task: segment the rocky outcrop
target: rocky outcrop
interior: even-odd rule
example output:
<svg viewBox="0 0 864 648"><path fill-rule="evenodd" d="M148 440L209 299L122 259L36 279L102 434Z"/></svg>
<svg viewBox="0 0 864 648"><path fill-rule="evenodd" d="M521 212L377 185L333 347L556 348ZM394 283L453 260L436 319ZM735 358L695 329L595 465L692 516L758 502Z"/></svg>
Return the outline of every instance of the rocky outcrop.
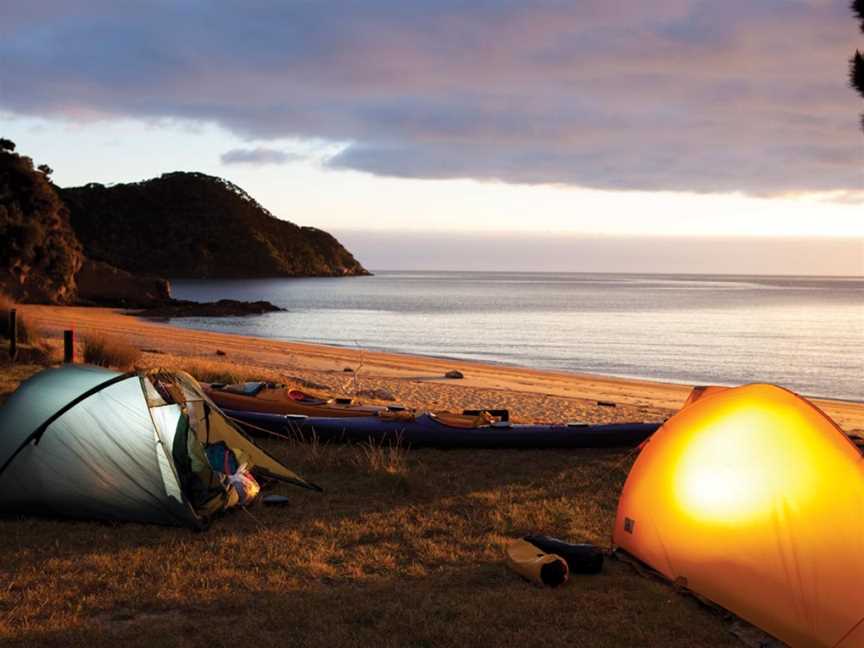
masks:
<svg viewBox="0 0 864 648"><path fill-rule="evenodd" d="M136 313L143 317L164 319L182 317L219 317L256 315L284 310L267 301L258 301L250 302L225 299L215 302L195 302L183 300L174 300Z"/></svg>
<svg viewBox="0 0 864 648"><path fill-rule="evenodd" d="M169 281L157 277L142 275L135 275L100 261L85 260L76 278L79 301L102 305L108 305L135 308L147 308L165 304L171 301Z"/></svg>

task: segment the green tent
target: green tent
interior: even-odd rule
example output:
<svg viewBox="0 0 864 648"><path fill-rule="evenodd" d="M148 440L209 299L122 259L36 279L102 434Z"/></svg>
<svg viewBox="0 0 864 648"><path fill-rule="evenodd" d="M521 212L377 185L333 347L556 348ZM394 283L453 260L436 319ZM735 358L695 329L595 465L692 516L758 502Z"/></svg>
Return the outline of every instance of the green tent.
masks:
<svg viewBox="0 0 864 648"><path fill-rule="evenodd" d="M276 480L318 490L253 443L208 400L193 377L181 372L163 371L120 373L90 366L68 365L43 371L22 384L0 410L0 512L41 514L82 518L135 521L202 528L213 515L236 503L237 497L224 475L209 466L208 449L223 442L257 479Z"/></svg>

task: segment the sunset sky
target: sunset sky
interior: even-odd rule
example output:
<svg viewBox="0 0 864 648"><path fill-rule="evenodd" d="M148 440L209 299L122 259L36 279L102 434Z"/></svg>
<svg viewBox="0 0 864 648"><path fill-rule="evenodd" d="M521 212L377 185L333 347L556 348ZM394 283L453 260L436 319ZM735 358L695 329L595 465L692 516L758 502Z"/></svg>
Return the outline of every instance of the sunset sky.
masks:
<svg viewBox="0 0 864 648"><path fill-rule="evenodd" d="M58 185L135 181L178 169L226 176L281 218L333 231L369 267L864 274L864 137L858 123L864 104L847 83L847 59L864 41L845 1L685 1L483 2L370 0L363 2L110 2L4 3L0 8L0 133L16 142L20 151L54 167ZM393 250L416 246L423 250L414 256Z"/></svg>

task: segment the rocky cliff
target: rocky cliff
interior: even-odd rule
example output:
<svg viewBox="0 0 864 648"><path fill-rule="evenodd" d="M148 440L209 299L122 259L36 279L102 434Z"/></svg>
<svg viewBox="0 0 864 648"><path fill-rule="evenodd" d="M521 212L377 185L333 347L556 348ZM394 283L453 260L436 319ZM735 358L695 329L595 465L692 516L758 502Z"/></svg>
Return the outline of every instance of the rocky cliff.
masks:
<svg viewBox="0 0 864 648"><path fill-rule="evenodd" d="M132 308L152 308L172 302L169 281L153 276L132 274L103 262L85 259L76 277L78 301L86 304L116 306Z"/></svg>

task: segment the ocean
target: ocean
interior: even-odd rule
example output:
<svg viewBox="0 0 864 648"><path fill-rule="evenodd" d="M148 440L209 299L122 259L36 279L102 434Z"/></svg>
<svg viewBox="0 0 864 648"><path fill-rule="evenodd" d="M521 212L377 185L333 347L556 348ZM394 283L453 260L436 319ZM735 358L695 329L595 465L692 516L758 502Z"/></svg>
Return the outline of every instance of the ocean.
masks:
<svg viewBox="0 0 864 648"><path fill-rule="evenodd" d="M263 337L475 360L537 368L698 384L776 383L804 394L864 401L864 278L544 273L379 271L374 276L330 279L173 280L174 297L200 301L221 299L268 300L288 311L257 316L229 318L176 318L172 325Z"/></svg>

